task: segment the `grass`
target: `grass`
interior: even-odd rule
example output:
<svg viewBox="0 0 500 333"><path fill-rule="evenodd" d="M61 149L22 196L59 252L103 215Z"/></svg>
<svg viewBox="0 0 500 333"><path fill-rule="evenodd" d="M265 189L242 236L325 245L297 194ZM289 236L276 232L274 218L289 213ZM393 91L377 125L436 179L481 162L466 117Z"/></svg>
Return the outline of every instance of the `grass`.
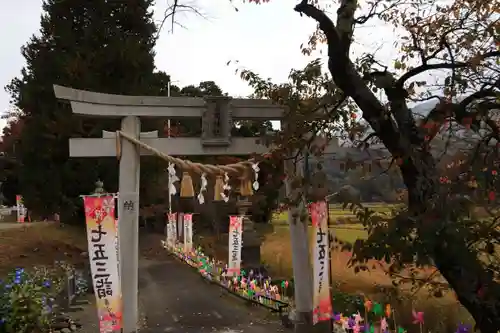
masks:
<svg viewBox="0 0 500 333"><path fill-rule="evenodd" d="M353 243L357 239L363 239L367 238L367 232L363 228L362 224L352 224L348 225L331 226L330 229L332 231L334 236L343 241ZM274 233L279 237L288 235L289 231L288 226L279 224L274 226ZM312 235L313 229L310 225L308 229L309 233L310 239L312 239Z"/></svg>
<svg viewBox="0 0 500 333"><path fill-rule="evenodd" d="M339 221L347 220L355 223L356 217L351 210L342 208L341 205L336 205L330 204L329 212L329 216L331 221ZM390 214L392 209L396 206L392 205L371 204L364 204L365 206L378 213L383 214ZM281 211L274 214L272 218L274 224L286 224L288 220L288 211Z"/></svg>
<svg viewBox="0 0 500 333"><path fill-rule="evenodd" d="M29 226L4 230L0 231L0 276L3 276L13 269L19 267L29 269L34 266L49 266L53 265L55 261L64 261L70 264L79 266L89 259L82 256L82 252L87 251L86 235L84 229L68 226L60 227L53 223L38 222Z"/></svg>

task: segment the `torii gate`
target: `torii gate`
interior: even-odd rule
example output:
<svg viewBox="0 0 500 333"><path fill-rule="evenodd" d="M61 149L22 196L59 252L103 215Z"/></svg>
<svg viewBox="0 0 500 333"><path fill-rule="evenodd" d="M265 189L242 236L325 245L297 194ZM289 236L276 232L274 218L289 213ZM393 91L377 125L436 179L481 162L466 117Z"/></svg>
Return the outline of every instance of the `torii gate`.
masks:
<svg viewBox="0 0 500 333"><path fill-rule="evenodd" d="M122 118L121 131L168 155L248 155L252 153L262 154L268 152L270 148L256 142L258 138L247 138L231 137L232 120L282 120L285 114L285 107L273 104L271 100L251 99L235 99L224 96L218 97L208 96L203 98L183 97L127 96L98 93L80 90L54 85L55 98L70 101L73 113L91 117ZM123 309L123 333L136 332L138 319L138 262L139 258L138 223L140 156L152 154L122 137L121 142L121 156L119 164L119 200L118 209L120 218L119 229L120 276L122 289ZM202 138L183 137L167 138L159 138L157 132L140 132L140 117L187 118L202 118ZM70 157L113 157L117 155L116 138L115 133L103 131L103 138L72 138L69 143ZM135 210L124 209L124 202L131 203ZM334 145L327 148L336 150L338 146Z"/></svg>

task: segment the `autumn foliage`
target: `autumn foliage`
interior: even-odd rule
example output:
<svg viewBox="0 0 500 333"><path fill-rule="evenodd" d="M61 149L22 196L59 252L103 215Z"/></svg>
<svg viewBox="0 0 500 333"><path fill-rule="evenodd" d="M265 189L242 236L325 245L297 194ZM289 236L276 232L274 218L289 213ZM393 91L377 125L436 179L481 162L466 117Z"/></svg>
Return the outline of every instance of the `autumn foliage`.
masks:
<svg viewBox="0 0 500 333"><path fill-rule="evenodd" d="M289 107L289 121L295 124L278 138L284 146L305 147L309 142L307 133L334 133L347 142L364 147L376 144L385 146L399 169L407 190L407 207L388 220L377 217L359 203L353 203L353 208L369 232L368 240L358 240L354 246L352 263L363 268L370 259L387 261L396 283L413 282L418 288L427 284L411 279L397 279L403 269L409 265L416 267L435 266L476 321L477 328L484 332L496 333L500 328L500 230L497 194L500 186L498 178L500 87L500 26L497 19L500 6L497 2L477 0L454 0L446 2L413 0L408 1L390 0L362 1L354 0L326 1L300 0L294 10L317 23L317 29L302 46L303 54L310 55L321 49L329 60L323 64L317 59L302 70L292 70L288 84L277 84L264 80L251 71L241 71L242 77L254 87L259 96L272 99ZM357 30L367 25L386 25L395 31L396 37L391 54L395 55L392 61L382 58L375 49L353 50L352 45L365 30ZM417 111L419 102L430 106L424 112ZM361 119L351 118L352 113L361 115ZM323 117L310 116L322 111ZM322 72L326 66L329 76Z"/></svg>

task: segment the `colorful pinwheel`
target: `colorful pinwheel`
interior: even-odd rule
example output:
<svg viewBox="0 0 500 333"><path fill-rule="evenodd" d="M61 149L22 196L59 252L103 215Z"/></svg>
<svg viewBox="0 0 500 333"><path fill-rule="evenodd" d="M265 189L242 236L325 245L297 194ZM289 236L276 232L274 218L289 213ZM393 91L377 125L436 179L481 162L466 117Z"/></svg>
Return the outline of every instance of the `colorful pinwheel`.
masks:
<svg viewBox="0 0 500 333"><path fill-rule="evenodd" d="M388 328L388 324L386 319L387 318L383 317L380 322L380 328L381 332L386 332Z"/></svg>
<svg viewBox="0 0 500 333"><path fill-rule="evenodd" d="M365 299L364 306L367 311L371 311L373 304L369 299Z"/></svg>
<svg viewBox="0 0 500 333"><path fill-rule="evenodd" d="M382 304L376 303L374 303L373 306L372 311L375 315L379 316L383 314L383 309L381 305Z"/></svg>
<svg viewBox="0 0 500 333"><path fill-rule="evenodd" d="M389 304L387 304L385 308L385 313L386 317L390 318L389 317L391 316L392 312L391 305Z"/></svg>
<svg viewBox="0 0 500 333"><path fill-rule="evenodd" d="M424 323L424 312L417 312L414 310L412 310L413 324L418 324L423 325Z"/></svg>

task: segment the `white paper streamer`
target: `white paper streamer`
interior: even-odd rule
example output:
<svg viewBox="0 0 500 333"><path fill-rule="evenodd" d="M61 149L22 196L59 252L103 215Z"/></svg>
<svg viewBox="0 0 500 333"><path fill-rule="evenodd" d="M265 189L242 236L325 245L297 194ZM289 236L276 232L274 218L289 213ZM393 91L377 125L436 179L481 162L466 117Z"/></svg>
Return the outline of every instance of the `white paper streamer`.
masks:
<svg viewBox="0 0 500 333"><path fill-rule="evenodd" d="M224 175L223 184L223 188L222 186L223 191L221 194L222 199L227 203L229 200L229 194L226 195L226 190L228 193L231 189L230 185L229 184L229 178L228 173L225 173Z"/></svg>
<svg viewBox="0 0 500 333"><path fill-rule="evenodd" d="M169 164L168 168L169 178L169 190L170 196L172 196L176 194L177 192L175 185L175 183L179 181L180 179L177 177L175 168L174 164Z"/></svg>
<svg viewBox="0 0 500 333"><path fill-rule="evenodd" d="M258 163L253 163L252 166L252 168L254 172L254 179L255 179L252 185L254 190L257 191L259 188L258 178L258 174L260 170Z"/></svg>
<svg viewBox="0 0 500 333"><path fill-rule="evenodd" d="M201 184L199 193L197 197L198 200L200 204L204 204L205 203L205 199L203 193L204 191L205 193L208 184L205 173L202 173L200 180L201 180Z"/></svg>

